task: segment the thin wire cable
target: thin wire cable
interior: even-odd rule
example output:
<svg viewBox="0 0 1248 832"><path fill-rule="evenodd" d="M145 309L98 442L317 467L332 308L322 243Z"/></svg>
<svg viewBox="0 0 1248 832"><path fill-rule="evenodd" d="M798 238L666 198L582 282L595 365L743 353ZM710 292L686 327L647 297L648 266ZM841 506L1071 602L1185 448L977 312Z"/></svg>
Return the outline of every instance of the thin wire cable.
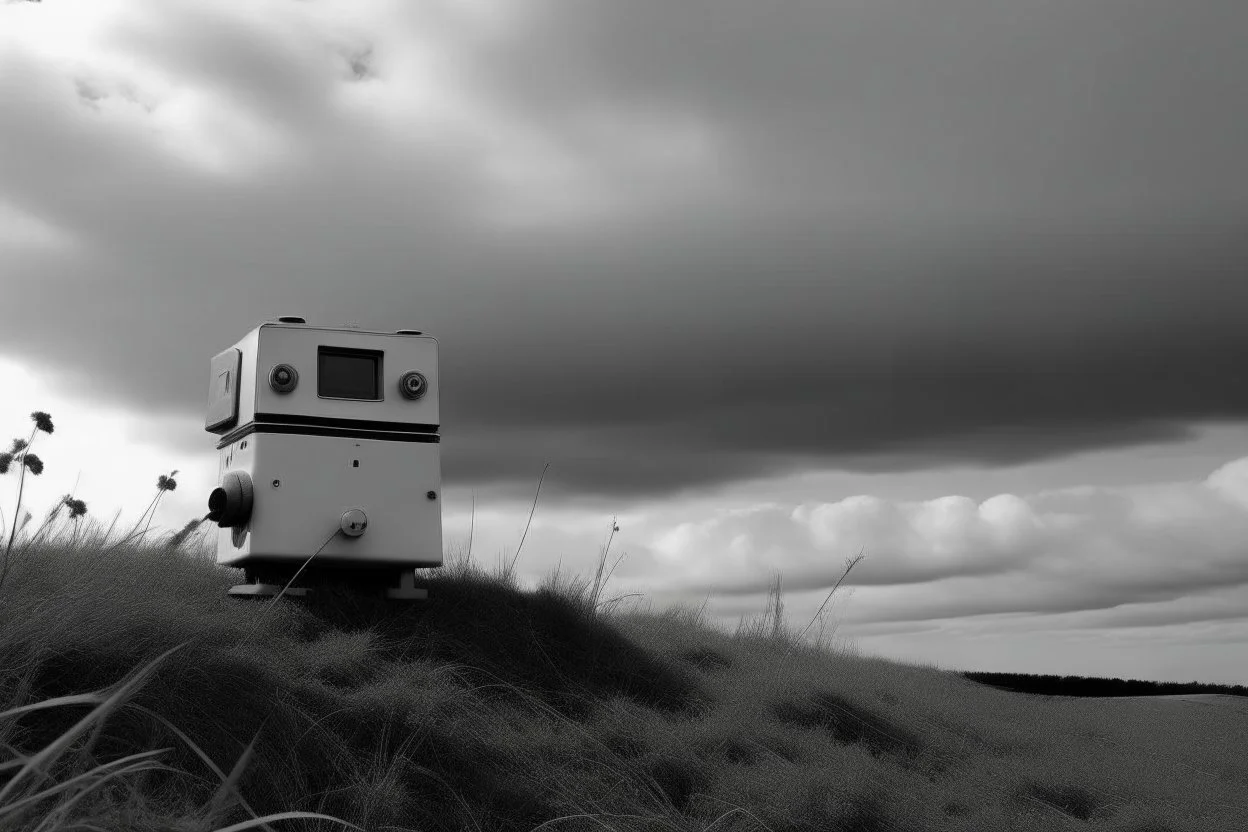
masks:
<svg viewBox="0 0 1248 832"><path fill-rule="evenodd" d="M317 555L341 532L341 528L337 528L313 554L306 560L282 589L269 603L255 620L251 629L247 635L248 641L253 634L267 611L275 605L311 561Z"/></svg>

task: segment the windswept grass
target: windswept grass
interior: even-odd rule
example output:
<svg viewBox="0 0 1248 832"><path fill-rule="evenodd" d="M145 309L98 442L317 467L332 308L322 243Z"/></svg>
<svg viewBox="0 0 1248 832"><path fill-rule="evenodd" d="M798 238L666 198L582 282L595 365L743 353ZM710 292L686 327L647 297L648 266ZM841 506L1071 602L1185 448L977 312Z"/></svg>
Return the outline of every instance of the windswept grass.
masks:
<svg viewBox="0 0 1248 832"><path fill-rule="evenodd" d="M778 590L762 619L727 633L706 625L699 610L624 610L593 599L603 586L551 576L533 593L516 588L507 568L487 575L460 552L422 578L431 599L413 605L333 591L271 608L225 596L240 574L214 565L207 547L126 546L39 549L15 566L0 609L0 722L0 828L19 830L109 829L238 830L263 820L272 829L464 830L1049 830L1090 828L1134 832L1232 829L1248 812L1248 774L1241 743L1209 710L1189 712L1129 703L1037 701L970 683L950 673L861 656L848 648L812 645L784 626Z"/></svg>

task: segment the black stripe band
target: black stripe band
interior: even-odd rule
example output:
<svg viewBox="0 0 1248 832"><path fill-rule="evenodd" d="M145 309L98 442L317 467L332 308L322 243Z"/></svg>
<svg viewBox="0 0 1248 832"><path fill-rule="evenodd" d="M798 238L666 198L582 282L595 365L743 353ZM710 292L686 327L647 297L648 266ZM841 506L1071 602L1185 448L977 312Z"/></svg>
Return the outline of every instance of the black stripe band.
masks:
<svg viewBox="0 0 1248 832"><path fill-rule="evenodd" d="M403 422L337 418L268 413L255 413L254 422L262 424L279 424L334 428L340 428L411 433L436 434L440 425Z"/></svg>
<svg viewBox="0 0 1248 832"><path fill-rule="evenodd" d="M245 437L254 434L281 434L366 439L402 442L440 443L440 436L436 434L413 433L345 428L316 427L288 424L262 424L249 423L223 435L216 448L222 449Z"/></svg>

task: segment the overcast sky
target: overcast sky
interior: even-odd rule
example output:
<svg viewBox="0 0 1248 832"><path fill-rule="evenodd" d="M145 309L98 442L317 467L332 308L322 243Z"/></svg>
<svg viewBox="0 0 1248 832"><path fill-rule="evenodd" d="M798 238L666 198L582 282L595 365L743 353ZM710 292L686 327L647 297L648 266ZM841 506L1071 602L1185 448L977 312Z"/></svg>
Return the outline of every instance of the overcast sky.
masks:
<svg viewBox="0 0 1248 832"><path fill-rule="evenodd" d="M203 513L217 474L215 437L203 431L209 359L262 321L294 313L314 324L427 330L441 341L444 518L448 547L466 541L472 493L477 499L474 557L514 554L543 465L551 463L518 570L531 583L556 566L590 576L613 515L620 518L612 553L624 553L607 593L643 592L657 603L702 604L725 628L762 611L772 574L782 572L790 621L804 627L851 556L865 552L833 614L865 652L970 669L1081 673L1248 683L1248 193L1245 179L1248 6L1241 2L912 0L875 2L692 0L605 2L49 0L0 5L0 439L28 435L30 410L48 410L58 429L35 446L48 468L25 492L38 516L75 483L95 516L138 519L161 473L181 472L156 521L169 529Z"/></svg>

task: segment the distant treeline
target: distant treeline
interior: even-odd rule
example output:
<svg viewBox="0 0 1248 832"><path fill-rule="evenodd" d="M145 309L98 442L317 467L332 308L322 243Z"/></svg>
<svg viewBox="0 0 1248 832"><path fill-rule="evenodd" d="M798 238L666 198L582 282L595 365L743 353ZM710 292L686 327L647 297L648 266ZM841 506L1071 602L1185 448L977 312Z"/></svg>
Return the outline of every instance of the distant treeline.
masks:
<svg viewBox="0 0 1248 832"><path fill-rule="evenodd" d="M979 672L960 672L961 676L972 681L1012 692L1051 696L1096 697L1157 696L1203 694L1218 694L1248 697L1248 687L1241 685L1220 685L1196 682L1160 682L1132 679L1022 674Z"/></svg>

